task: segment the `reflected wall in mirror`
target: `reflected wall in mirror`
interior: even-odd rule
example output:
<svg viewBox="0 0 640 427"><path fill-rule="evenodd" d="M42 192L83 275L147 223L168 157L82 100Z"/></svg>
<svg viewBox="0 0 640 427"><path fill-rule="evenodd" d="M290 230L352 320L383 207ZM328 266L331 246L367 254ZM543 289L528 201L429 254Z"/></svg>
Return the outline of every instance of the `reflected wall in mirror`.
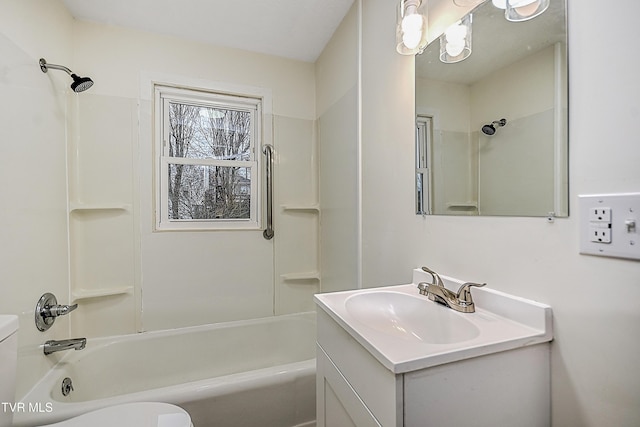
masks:
<svg viewBox="0 0 640 427"><path fill-rule="evenodd" d="M417 213L464 215L547 216L568 216L568 141L566 9L564 0L552 0L549 9L536 18L523 22L509 22L504 17L504 10L496 8L491 1L484 2L473 11L473 49L470 57L458 63L446 64L439 61L440 45L437 37L416 60L416 176Z"/></svg>

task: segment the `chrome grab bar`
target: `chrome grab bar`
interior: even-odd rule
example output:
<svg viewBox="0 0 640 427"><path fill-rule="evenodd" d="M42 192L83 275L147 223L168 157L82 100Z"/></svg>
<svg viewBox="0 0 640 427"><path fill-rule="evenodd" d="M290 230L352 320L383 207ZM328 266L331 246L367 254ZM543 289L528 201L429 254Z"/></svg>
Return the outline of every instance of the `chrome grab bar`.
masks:
<svg viewBox="0 0 640 427"><path fill-rule="evenodd" d="M273 152L273 146L269 144L265 144L262 150L266 157L266 202L267 210L266 214L267 220L267 226L263 233L263 237L268 240L272 239L274 237L273 222Z"/></svg>

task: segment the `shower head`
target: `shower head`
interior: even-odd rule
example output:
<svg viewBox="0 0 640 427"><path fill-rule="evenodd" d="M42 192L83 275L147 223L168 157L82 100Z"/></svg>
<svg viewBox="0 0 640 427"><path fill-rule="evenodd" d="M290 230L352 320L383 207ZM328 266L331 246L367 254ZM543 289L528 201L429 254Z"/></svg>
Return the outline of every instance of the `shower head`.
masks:
<svg viewBox="0 0 640 427"><path fill-rule="evenodd" d="M48 64L44 58L41 58L39 61L40 69L45 73L50 69L62 70L69 74L73 80L71 88L74 92L79 93L84 91L90 88L94 83L91 78L87 77L80 77L75 74L68 68L64 66L60 65L52 64Z"/></svg>
<svg viewBox="0 0 640 427"><path fill-rule="evenodd" d="M487 124L482 127L482 132L486 135L491 136L495 134L496 130L496 126L501 127L505 126L507 122L505 118L496 121L494 121L490 124Z"/></svg>

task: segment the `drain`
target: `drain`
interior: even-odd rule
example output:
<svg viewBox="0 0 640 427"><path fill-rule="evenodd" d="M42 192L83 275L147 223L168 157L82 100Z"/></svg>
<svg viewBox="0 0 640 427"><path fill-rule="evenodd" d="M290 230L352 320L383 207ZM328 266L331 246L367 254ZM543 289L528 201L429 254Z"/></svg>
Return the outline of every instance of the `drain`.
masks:
<svg viewBox="0 0 640 427"><path fill-rule="evenodd" d="M63 379L61 387L61 391L63 396L68 396L74 389L73 387L71 378L67 377Z"/></svg>

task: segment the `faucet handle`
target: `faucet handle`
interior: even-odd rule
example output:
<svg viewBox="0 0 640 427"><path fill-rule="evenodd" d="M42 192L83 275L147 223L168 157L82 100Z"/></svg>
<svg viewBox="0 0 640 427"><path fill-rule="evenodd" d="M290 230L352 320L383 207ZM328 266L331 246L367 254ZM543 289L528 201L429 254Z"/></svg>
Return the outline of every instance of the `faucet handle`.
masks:
<svg viewBox="0 0 640 427"><path fill-rule="evenodd" d="M428 273L432 276L433 282L433 284L438 285L436 286L444 287L444 286L443 282L438 274L434 271L423 265L422 270Z"/></svg>
<svg viewBox="0 0 640 427"><path fill-rule="evenodd" d="M44 293L36 304L35 313L35 320L36 326L39 331L45 331L49 329L57 317L65 315L74 310L78 307L78 304L70 305L58 305L55 295L48 293Z"/></svg>
<svg viewBox="0 0 640 427"><path fill-rule="evenodd" d="M466 304L473 304L473 301L470 290L471 287L482 287L486 285L486 283L482 283L482 284L470 282L465 282L459 289L457 294L458 302Z"/></svg>
<svg viewBox="0 0 640 427"><path fill-rule="evenodd" d="M77 308L78 304L77 303L73 305L56 305L49 307L45 307L43 310L43 317L56 317L68 314L69 313Z"/></svg>

